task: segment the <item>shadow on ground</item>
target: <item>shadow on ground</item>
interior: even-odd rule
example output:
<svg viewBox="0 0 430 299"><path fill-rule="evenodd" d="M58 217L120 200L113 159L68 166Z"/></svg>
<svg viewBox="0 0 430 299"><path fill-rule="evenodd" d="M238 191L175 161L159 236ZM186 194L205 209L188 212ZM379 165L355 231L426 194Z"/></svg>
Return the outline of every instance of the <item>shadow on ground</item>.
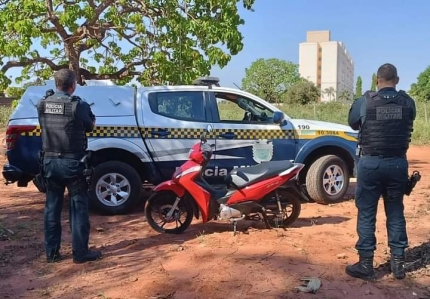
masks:
<svg viewBox="0 0 430 299"><path fill-rule="evenodd" d="M406 272L408 273L417 271L424 270L426 275L430 275L430 241L422 243L418 246L413 247L406 250L405 263ZM378 279L390 273L390 260L384 263L379 265L375 270L377 271L377 277Z"/></svg>

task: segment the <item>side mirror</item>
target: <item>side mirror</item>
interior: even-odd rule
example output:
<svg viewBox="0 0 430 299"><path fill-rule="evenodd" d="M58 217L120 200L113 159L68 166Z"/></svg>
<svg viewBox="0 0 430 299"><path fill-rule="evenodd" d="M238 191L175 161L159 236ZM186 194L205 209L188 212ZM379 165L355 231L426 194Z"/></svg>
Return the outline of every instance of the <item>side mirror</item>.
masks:
<svg viewBox="0 0 430 299"><path fill-rule="evenodd" d="M208 125L207 125L206 129L206 133L208 133L212 132L212 125L210 124Z"/></svg>
<svg viewBox="0 0 430 299"><path fill-rule="evenodd" d="M286 121L284 117L284 113L280 111L275 111L274 114L273 118L273 122L276 124L278 124L282 126L286 124Z"/></svg>
<svg viewBox="0 0 430 299"><path fill-rule="evenodd" d="M212 132L212 125L208 124L210 125L207 125L206 129L202 134L200 138L200 139L202 143L206 143L207 141L207 137L206 137L208 133Z"/></svg>

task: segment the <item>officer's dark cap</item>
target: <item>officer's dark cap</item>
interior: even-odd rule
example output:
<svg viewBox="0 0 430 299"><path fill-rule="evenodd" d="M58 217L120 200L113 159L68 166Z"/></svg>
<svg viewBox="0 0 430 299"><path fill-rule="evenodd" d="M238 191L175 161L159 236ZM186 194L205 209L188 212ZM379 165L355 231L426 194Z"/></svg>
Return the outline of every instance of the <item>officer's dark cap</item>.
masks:
<svg viewBox="0 0 430 299"><path fill-rule="evenodd" d="M76 82L76 76L74 72L72 70L64 68L65 69L61 69L55 73L54 77L56 86L59 90L65 91L73 87Z"/></svg>
<svg viewBox="0 0 430 299"><path fill-rule="evenodd" d="M377 78L381 79L384 81L395 81L397 78L398 77L397 72L397 68L393 65L389 63L386 63L379 67L378 71L377 72Z"/></svg>

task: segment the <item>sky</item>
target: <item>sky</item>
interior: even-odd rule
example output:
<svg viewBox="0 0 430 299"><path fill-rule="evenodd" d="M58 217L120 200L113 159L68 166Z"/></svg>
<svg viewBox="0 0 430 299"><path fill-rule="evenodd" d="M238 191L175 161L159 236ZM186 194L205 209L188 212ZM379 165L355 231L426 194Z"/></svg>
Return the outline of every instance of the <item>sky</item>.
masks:
<svg viewBox="0 0 430 299"><path fill-rule="evenodd" d="M426 0L358 0L256 0L254 13L241 9L241 16L245 19L245 24L239 28L244 36L244 49L238 55L234 56L228 65L222 69L215 67L211 70L211 75L219 77L221 86L233 87L235 82L239 87L247 69L257 58L275 58L287 60L298 64L299 54L299 42L306 42L306 31L319 30L330 30L332 40L343 42L354 62L354 86L359 75L363 81L363 91L370 89L372 74L377 71L379 66L387 62L394 64L397 68L400 81L398 85L399 89L409 90L412 83L416 82L418 76L430 63L430 1Z"/></svg>
<svg viewBox="0 0 430 299"><path fill-rule="evenodd" d="M238 27L244 37L244 49L232 58L228 65L222 69L214 66L210 74L220 78L220 85L230 87L241 86L241 82L245 74L245 68L249 67L252 62L260 58L276 58L298 63L299 55L299 43L306 41L306 32L314 30L330 30L332 40L343 42L354 62L354 86L358 76L362 77L364 91L370 88L372 75L381 64L388 62L397 66L400 79L398 89L409 90L412 83L416 82L418 76L430 63L430 1L426 0L358 0L256 0L253 13L240 7L240 14L245 20L245 25ZM20 69L13 69L6 74L10 75L16 75Z"/></svg>

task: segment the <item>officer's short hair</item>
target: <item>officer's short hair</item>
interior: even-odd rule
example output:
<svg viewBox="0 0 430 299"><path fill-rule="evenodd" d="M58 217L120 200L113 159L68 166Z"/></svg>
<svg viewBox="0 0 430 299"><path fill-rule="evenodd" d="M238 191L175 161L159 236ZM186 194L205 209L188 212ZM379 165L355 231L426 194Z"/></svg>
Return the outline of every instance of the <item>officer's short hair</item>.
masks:
<svg viewBox="0 0 430 299"><path fill-rule="evenodd" d="M70 88L72 88L76 81L76 76L74 72L69 69L64 68L66 69L61 69L55 73L54 78L57 89L64 91Z"/></svg>
<svg viewBox="0 0 430 299"><path fill-rule="evenodd" d="M378 71L377 72L377 78L379 78L385 81L392 81L396 80L398 76L397 74L397 70L395 66L389 63L386 63L379 67Z"/></svg>

